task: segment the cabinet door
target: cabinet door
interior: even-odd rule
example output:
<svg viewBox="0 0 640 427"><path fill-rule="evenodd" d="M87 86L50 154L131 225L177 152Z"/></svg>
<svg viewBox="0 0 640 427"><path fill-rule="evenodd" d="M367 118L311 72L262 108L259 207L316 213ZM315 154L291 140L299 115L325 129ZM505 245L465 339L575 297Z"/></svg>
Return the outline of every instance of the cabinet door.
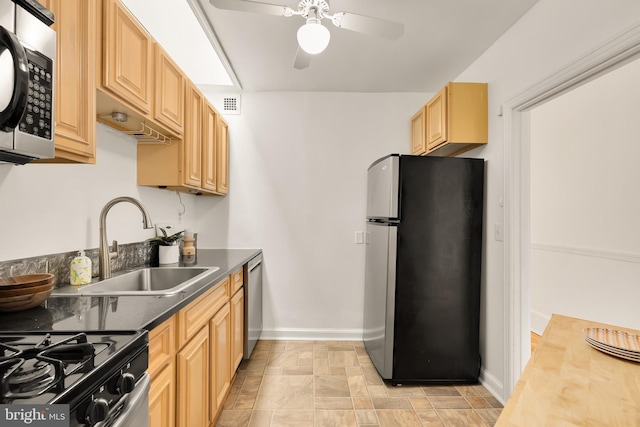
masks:
<svg viewBox="0 0 640 427"><path fill-rule="evenodd" d="M202 160L202 167L203 171L202 178L202 188L212 192L217 192L217 178L216 155L216 139L217 119L218 113L209 103L205 102L204 110L204 132L202 140L203 145L202 150L203 155Z"/></svg>
<svg viewBox="0 0 640 427"><path fill-rule="evenodd" d="M156 374L169 365L173 365L175 354L175 315L156 327L149 332L149 344L148 371L153 380Z"/></svg>
<svg viewBox="0 0 640 427"><path fill-rule="evenodd" d="M159 427L175 427L175 378L174 365L166 366L157 376L152 379L149 394L149 410L150 426Z"/></svg>
<svg viewBox="0 0 640 427"><path fill-rule="evenodd" d="M425 138L425 108L423 107L412 117L411 122L411 153L414 155L419 155L425 153L426 149Z"/></svg>
<svg viewBox="0 0 640 427"><path fill-rule="evenodd" d="M430 150L447 141L447 85L441 91L428 102L425 108L426 114L426 139L427 150Z"/></svg>
<svg viewBox="0 0 640 427"><path fill-rule="evenodd" d="M96 0L40 0L42 4L55 14L55 22L52 27L56 31L57 37L55 121L55 159L46 162L68 161L86 163L95 163L96 100L95 95L95 55L97 7Z"/></svg>
<svg viewBox="0 0 640 427"><path fill-rule="evenodd" d="M156 42L155 47L155 79L154 118L160 123L166 126L178 134L182 134L184 126L184 103L186 78L180 69L166 52Z"/></svg>
<svg viewBox="0 0 640 427"><path fill-rule="evenodd" d="M151 37L136 19L119 0L104 0L103 41L103 86L117 95L124 101L137 108L145 114L150 114L150 96L152 88L151 80L152 76L152 41Z"/></svg>
<svg viewBox="0 0 640 427"><path fill-rule="evenodd" d="M216 156L217 172L217 194L228 194L229 176L229 151L228 128L227 123L218 114L217 127Z"/></svg>
<svg viewBox="0 0 640 427"><path fill-rule="evenodd" d="M210 361L209 352L209 329L206 325L193 337L177 355L176 359L177 371L177 387L176 391L177 401L177 427L209 426L209 365Z"/></svg>
<svg viewBox="0 0 640 427"><path fill-rule="evenodd" d="M212 373L211 380L211 390L212 396L210 408L210 420L212 423L221 408L230 386L231 344L230 330L231 332L230 309L230 304L227 302L215 315L210 322L211 336Z"/></svg>
<svg viewBox="0 0 640 427"><path fill-rule="evenodd" d="M193 85L189 85L187 92L187 97L186 126L184 138L184 164L183 177L185 185L196 188L201 188L202 174L201 158L202 154L202 129L203 107L203 96Z"/></svg>
<svg viewBox="0 0 640 427"><path fill-rule="evenodd" d="M244 288L240 288L236 293L231 300L231 364L230 376L233 378L233 376L243 358L243 347L244 325Z"/></svg>

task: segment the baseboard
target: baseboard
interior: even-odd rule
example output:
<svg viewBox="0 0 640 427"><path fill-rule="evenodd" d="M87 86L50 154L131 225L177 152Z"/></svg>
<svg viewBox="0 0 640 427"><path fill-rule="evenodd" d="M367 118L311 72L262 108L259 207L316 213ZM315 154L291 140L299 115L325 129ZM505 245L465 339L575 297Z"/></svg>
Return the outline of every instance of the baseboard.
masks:
<svg viewBox="0 0 640 427"><path fill-rule="evenodd" d="M480 374L479 381L500 403L504 405L506 400L504 397L504 390L503 383L500 381L483 367L482 366Z"/></svg>
<svg viewBox="0 0 640 427"><path fill-rule="evenodd" d="M530 323L531 331L539 335L542 335L547 325L550 320L551 316L531 309L530 314Z"/></svg>
<svg viewBox="0 0 640 427"><path fill-rule="evenodd" d="M265 329L261 332L260 339L265 340L291 340L344 341L362 341L363 332L362 329L321 329L299 328L279 328L275 329Z"/></svg>

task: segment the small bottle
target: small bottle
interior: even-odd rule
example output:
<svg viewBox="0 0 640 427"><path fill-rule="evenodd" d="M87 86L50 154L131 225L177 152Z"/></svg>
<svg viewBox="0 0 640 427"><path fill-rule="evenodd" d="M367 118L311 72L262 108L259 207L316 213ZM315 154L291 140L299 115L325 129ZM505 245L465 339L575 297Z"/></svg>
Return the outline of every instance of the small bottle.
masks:
<svg viewBox="0 0 640 427"><path fill-rule="evenodd" d="M70 270L70 285L82 285L91 283L92 271L92 263L90 258L85 255L83 250L80 250L75 258L71 261Z"/></svg>
<svg viewBox="0 0 640 427"><path fill-rule="evenodd" d="M185 230L183 241L182 255L186 257L190 256L194 256L196 252L196 249L194 245L194 241L195 241L193 232L189 230Z"/></svg>

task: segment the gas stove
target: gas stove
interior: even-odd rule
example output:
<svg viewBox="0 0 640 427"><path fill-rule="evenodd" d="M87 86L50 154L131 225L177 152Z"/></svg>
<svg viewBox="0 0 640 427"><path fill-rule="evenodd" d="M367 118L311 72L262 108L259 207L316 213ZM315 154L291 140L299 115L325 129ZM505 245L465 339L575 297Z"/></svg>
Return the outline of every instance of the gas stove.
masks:
<svg viewBox="0 0 640 427"><path fill-rule="evenodd" d="M147 332L101 332L80 333L48 332L32 332L24 334L0 333L0 404L68 404L70 408L71 426L95 425L108 419L117 417L126 404L128 395L132 393L138 382L145 374L148 363Z"/></svg>

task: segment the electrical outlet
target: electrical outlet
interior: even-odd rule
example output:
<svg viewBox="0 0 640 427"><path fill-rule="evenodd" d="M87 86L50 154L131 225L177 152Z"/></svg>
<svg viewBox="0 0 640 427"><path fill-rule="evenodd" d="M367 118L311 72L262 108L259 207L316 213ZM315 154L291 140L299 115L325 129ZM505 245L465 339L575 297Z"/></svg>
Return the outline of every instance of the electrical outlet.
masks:
<svg viewBox="0 0 640 427"><path fill-rule="evenodd" d="M356 231L355 234L355 243L358 244L363 244L364 242L364 232L362 231Z"/></svg>

